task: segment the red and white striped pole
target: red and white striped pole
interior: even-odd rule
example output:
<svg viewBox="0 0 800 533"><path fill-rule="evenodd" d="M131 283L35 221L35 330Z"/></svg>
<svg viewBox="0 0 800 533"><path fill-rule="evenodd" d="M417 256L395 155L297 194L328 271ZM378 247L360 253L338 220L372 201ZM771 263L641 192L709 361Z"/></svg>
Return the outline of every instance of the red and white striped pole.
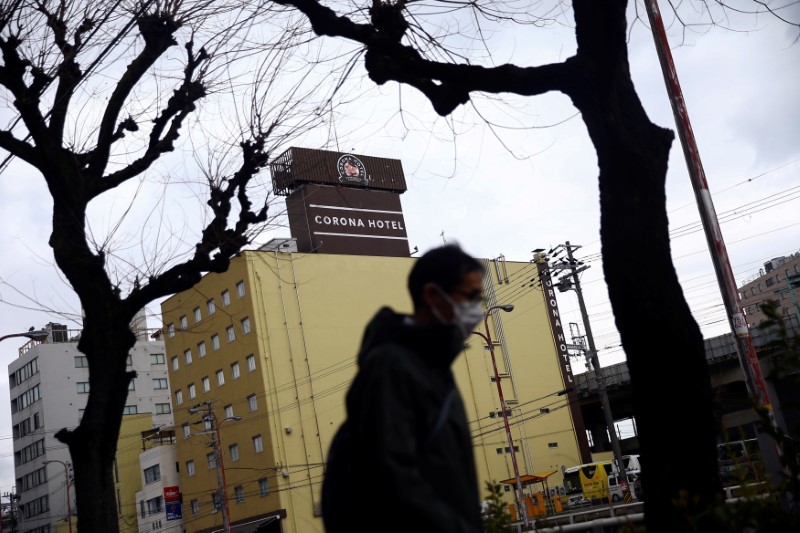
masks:
<svg viewBox="0 0 800 533"><path fill-rule="evenodd" d="M745 377L745 381L749 395L768 411L773 428L776 424L772 407L753 341L742 310L741 303L724 241L709 189L668 42L657 0L646 0L645 4L672 109L692 184L698 204L699 211L730 325L736 336L739 361ZM777 452L780 458L780 451L776 446Z"/></svg>

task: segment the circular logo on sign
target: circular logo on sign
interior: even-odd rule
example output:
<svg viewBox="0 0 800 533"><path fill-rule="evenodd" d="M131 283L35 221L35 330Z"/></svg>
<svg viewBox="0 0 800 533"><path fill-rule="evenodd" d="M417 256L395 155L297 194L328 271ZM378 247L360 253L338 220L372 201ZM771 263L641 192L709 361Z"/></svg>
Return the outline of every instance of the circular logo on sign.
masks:
<svg viewBox="0 0 800 533"><path fill-rule="evenodd" d="M337 168L339 175L339 181L343 183L362 185L367 185L369 181L364 165L358 158L350 154L345 154L338 159Z"/></svg>

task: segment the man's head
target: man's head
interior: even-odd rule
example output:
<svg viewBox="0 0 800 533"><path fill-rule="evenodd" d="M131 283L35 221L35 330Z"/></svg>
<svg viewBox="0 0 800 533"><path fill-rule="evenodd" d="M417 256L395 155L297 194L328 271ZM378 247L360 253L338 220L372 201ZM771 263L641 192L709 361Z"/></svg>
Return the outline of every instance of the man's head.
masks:
<svg viewBox="0 0 800 533"><path fill-rule="evenodd" d="M422 322L432 321L437 314L449 323L453 318L453 305L482 299L482 280L484 268L477 260L464 252L456 245L447 245L429 251L419 258L410 272L408 280L408 288L413 301L415 318Z"/></svg>

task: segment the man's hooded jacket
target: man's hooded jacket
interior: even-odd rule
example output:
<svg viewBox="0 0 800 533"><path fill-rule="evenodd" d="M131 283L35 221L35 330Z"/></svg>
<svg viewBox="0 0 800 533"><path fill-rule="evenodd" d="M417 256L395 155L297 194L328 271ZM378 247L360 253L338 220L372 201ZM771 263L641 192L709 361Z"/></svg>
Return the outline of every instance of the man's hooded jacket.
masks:
<svg viewBox="0 0 800 533"><path fill-rule="evenodd" d="M477 481L471 438L462 400L455 385L450 366L464 346L454 325L414 325L409 318L385 308L380 310L367 327L358 357L359 371L347 395L347 419L335 438L330 450L323 488L323 516L327 533L344 531L431 532L478 532L482 530Z"/></svg>

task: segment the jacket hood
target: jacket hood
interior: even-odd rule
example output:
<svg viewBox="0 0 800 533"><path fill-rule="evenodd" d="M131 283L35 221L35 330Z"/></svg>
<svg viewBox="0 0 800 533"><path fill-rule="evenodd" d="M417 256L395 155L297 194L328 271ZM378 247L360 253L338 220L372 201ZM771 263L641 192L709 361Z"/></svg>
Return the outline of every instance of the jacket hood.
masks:
<svg viewBox="0 0 800 533"><path fill-rule="evenodd" d="M379 346L390 343L406 347L423 358L433 366L448 368L464 348L464 343L455 325L433 324L416 324L412 322L410 316L397 313L388 307L384 307L378 311L366 328L358 356L358 364L362 365L367 354Z"/></svg>

